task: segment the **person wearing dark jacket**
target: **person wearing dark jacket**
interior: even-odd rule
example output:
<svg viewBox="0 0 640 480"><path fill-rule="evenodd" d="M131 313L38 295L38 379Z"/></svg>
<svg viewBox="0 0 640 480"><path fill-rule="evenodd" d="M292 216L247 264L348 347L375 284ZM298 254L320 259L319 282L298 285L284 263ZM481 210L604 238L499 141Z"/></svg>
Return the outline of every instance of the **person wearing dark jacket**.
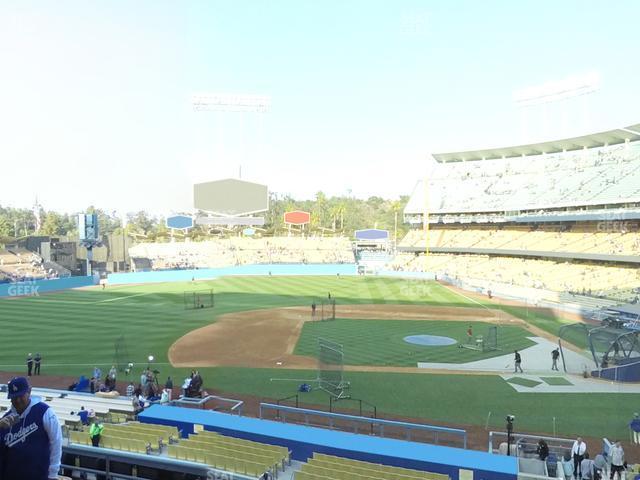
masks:
<svg viewBox="0 0 640 480"><path fill-rule="evenodd" d="M519 369L520 373L522 373L524 372L523 371L521 367L521 357L520 353L516 350L515 352L514 350L514 360L515 368L514 373L517 373Z"/></svg>
<svg viewBox="0 0 640 480"><path fill-rule="evenodd" d="M41 353L36 353L35 357L34 358L34 375L40 375L40 371L42 358L40 354Z"/></svg>
<svg viewBox="0 0 640 480"><path fill-rule="evenodd" d="M27 359L26 358L27 372L27 376L31 376L32 375L33 365L33 358L31 353L29 353Z"/></svg>
<svg viewBox="0 0 640 480"><path fill-rule="evenodd" d="M540 460L545 461L546 459L549 455L549 448L547 443L542 439L541 438L538 442L536 452Z"/></svg>

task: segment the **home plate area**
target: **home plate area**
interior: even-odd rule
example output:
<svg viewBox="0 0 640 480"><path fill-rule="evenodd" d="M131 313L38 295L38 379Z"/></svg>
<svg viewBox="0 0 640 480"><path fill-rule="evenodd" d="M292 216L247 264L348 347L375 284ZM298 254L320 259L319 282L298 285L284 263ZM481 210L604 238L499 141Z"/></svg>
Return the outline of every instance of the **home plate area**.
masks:
<svg viewBox="0 0 640 480"><path fill-rule="evenodd" d="M418 368L450 370L466 370L490 372L493 371L497 372L514 371L514 351L508 351L503 355L481 360L459 364L445 363L418 362ZM526 337L536 344L520 351L522 358L522 366L523 370L536 373L551 372L551 351L557 348L557 344L547 339L540 337ZM575 355L577 360L581 360L582 356L575 352L565 350L565 355Z"/></svg>

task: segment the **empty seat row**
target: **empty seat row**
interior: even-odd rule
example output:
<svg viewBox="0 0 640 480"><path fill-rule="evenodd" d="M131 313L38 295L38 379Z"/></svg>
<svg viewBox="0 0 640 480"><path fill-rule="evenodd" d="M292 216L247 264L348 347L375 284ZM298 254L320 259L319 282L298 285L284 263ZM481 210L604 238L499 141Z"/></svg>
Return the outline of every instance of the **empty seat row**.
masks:
<svg viewBox="0 0 640 480"><path fill-rule="evenodd" d="M147 443L143 440L120 437L116 437L106 434L102 434L100 440L100 447L137 453L141 453L145 454L149 452ZM75 431L69 431L69 438L70 442L82 445L93 445L87 432Z"/></svg>
<svg viewBox="0 0 640 480"><path fill-rule="evenodd" d="M325 478L333 478L337 480L346 480L351 478L355 480L362 480L366 478L383 478L386 480L446 480L450 477L444 474L435 473L367 462L316 453L315 452L313 457L307 464L303 465L302 471L315 475L325 475ZM299 480L297 476L295 480Z"/></svg>
<svg viewBox="0 0 640 480"><path fill-rule="evenodd" d="M257 477L261 476L265 472L272 469L273 466L251 460L239 455L235 452L231 450L218 451L214 452L206 450L191 448L179 445L168 445L168 457L177 459L205 464L214 468L246 475Z"/></svg>
<svg viewBox="0 0 640 480"><path fill-rule="evenodd" d="M273 454L282 462L290 463L290 453L286 447L266 444L249 440L226 436L210 431L202 431L197 434L189 434L189 440L199 441L220 442L231 444L238 447L252 448L262 452L267 452Z"/></svg>

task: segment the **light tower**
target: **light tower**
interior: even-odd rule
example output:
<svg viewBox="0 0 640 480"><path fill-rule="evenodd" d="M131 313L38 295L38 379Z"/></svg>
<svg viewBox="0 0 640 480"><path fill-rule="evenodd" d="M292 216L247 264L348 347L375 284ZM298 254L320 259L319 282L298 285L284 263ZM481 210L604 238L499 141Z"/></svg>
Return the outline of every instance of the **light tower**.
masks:
<svg viewBox="0 0 640 480"><path fill-rule="evenodd" d="M264 95L223 93L197 93L192 96L192 106L195 112L220 112L221 116L218 129L219 141L219 145L221 149L221 156L224 156L224 120L221 114L228 113L235 113L240 114L241 125L239 133L243 141L242 148L244 157L246 154L245 118L246 114L257 114L259 124L257 137L261 137L262 127L262 114L268 113L271 108L271 97ZM242 168L240 164L239 171L239 179L242 175Z"/></svg>
<svg viewBox="0 0 640 480"><path fill-rule="evenodd" d="M600 76L598 72L593 71L584 74L572 75L565 78L519 89L513 92L513 103L520 110L521 124L521 134L523 143L530 143L530 131L531 117L537 113L542 115L543 136L547 137L551 135L556 136L556 132L550 132L549 127L553 125L552 118L561 118L561 124L559 134L563 136L570 133L566 131L569 123L577 123L570 119L570 104L572 99L580 98L581 102L580 106L582 121L581 128L586 131L590 129L590 110L589 97L600 88ZM571 132L574 136L577 132Z"/></svg>

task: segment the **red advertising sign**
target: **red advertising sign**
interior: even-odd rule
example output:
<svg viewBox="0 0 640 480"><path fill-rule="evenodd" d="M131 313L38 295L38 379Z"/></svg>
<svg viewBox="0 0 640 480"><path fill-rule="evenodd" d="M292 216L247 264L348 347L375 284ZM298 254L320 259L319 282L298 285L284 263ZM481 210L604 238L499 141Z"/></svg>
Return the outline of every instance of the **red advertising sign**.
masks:
<svg viewBox="0 0 640 480"><path fill-rule="evenodd" d="M293 211L284 213L284 222L288 224L297 225L302 225L310 223L310 213L301 211Z"/></svg>

